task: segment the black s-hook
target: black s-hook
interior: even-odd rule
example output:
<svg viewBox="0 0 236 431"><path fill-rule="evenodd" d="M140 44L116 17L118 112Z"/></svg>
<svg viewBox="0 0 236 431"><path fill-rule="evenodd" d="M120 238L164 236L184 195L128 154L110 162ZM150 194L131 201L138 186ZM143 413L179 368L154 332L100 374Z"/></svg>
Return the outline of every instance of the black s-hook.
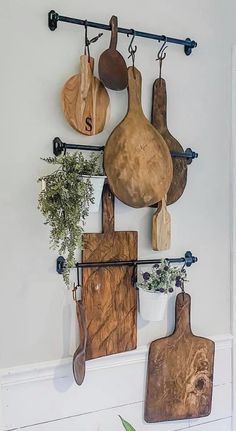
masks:
<svg viewBox="0 0 236 431"><path fill-rule="evenodd" d="M88 27L87 20L84 21L85 33L85 40L84 55L88 55L88 60L90 63L90 47L89 49L90 44L96 42L103 34L104 33L100 33L95 37L93 37L93 38L89 40L88 38L88 34L87 27Z"/></svg>
<svg viewBox="0 0 236 431"><path fill-rule="evenodd" d="M157 54L157 56L156 60L160 61L159 62L159 79L161 79L162 63L165 58L166 58L166 54L165 50L166 50L168 46L166 45L167 43L167 37L165 36L163 36L165 39L162 45Z"/></svg>
<svg viewBox="0 0 236 431"><path fill-rule="evenodd" d="M135 39L136 33L134 29L131 29L132 33L132 38L129 45L128 50L128 51L130 55L127 57L130 58L131 56L132 60L132 65L134 69L135 58L135 55L137 50L137 46L135 45L133 48L134 37ZM129 34L126 35L129 37Z"/></svg>

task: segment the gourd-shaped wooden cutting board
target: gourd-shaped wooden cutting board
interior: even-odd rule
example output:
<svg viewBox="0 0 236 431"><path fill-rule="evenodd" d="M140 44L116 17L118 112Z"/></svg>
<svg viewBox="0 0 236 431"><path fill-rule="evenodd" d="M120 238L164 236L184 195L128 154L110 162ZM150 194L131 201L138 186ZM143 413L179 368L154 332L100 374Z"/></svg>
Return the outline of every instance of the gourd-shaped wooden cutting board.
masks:
<svg viewBox="0 0 236 431"><path fill-rule="evenodd" d="M190 310L191 300L189 295L184 293L179 293L176 299L176 324L174 333L172 335L152 342L149 351L147 377L147 383L145 405L145 422L154 422L183 419L201 417L209 415L211 411L213 380L214 349L214 342L208 339L196 336L192 334L190 323Z"/></svg>
<svg viewBox="0 0 236 431"><path fill-rule="evenodd" d="M155 80L153 87L152 121L151 121L153 125L159 132L164 139L169 148L170 152L183 152L183 148L180 144L170 133L167 126L167 104L166 83L163 78L159 78ZM173 176L171 184L167 194L167 206L177 201L181 196L185 188L187 180L187 164L186 159L176 158L172 158L173 166Z"/></svg>
<svg viewBox="0 0 236 431"><path fill-rule="evenodd" d="M143 207L151 205L161 200L168 190L172 179L172 162L169 150L164 140L159 133L144 116L141 105L141 74L135 67L128 67L128 91L129 99L127 115L119 125L114 129L107 142L104 151L104 166L112 192L123 202L132 207Z"/></svg>
<svg viewBox="0 0 236 431"><path fill-rule="evenodd" d="M62 106L65 117L71 126L76 130L86 135L96 135L104 129L109 113L109 107L110 103L107 91L100 80L93 76L94 60L93 58L86 55L81 55L80 60L80 73L73 76L65 83L62 93Z"/></svg>
<svg viewBox="0 0 236 431"><path fill-rule="evenodd" d="M137 333L136 320L137 308L136 304L137 300L136 291L132 283L133 267L125 266L118 266L120 267L84 268L82 275L83 280L82 301L85 308L87 325L87 336L86 359L90 359L130 350L135 349L137 344ZM82 258L84 262L99 262L137 260L137 248L138 236L137 232L119 231L114 231L114 197L105 183L103 194L103 233L85 233L83 236L84 245Z"/></svg>

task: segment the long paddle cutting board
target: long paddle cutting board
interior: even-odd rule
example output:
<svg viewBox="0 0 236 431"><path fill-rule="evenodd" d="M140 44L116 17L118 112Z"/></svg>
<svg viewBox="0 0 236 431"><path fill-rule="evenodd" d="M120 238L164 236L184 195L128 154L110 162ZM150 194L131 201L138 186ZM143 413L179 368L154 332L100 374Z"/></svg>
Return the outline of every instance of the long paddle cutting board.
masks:
<svg viewBox="0 0 236 431"><path fill-rule="evenodd" d="M86 359L91 359L103 356L135 349L137 344L137 326L136 322L137 306L136 290L132 284L133 267L123 266L118 267L84 268L82 277L83 281L82 300L85 309L87 325L87 336ZM137 260L137 248L138 236L137 232L118 231L114 231L114 196L110 191L109 186L105 183L103 194L103 233L87 233L83 235L84 248L82 258L83 262L99 262Z"/></svg>
<svg viewBox="0 0 236 431"><path fill-rule="evenodd" d="M177 140L171 134L168 129L167 122L167 98L166 83L163 78L159 78L155 80L153 87L152 117L152 123L153 125L164 139L168 147L171 152L183 152L183 148ZM176 158L172 158L173 168L173 176L172 181L167 194L167 205L172 204L178 200L182 195L186 186L187 180L187 164L186 159Z"/></svg>
<svg viewBox="0 0 236 431"><path fill-rule="evenodd" d="M214 348L214 342L208 339L196 336L192 334L190 323L190 306L191 300L189 295L184 293L179 293L176 299L176 325L174 333L170 336L157 340L153 341L150 346L148 362L147 383L145 405L145 422L154 422L174 420L202 417L209 415L211 411L213 379Z"/></svg>

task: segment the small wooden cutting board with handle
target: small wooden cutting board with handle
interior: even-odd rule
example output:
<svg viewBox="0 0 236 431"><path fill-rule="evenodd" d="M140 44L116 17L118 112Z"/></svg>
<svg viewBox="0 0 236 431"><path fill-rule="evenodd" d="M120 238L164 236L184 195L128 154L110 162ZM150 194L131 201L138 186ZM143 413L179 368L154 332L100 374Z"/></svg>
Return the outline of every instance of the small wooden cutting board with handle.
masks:
<svg viewBox="0 0 236 431"><path fill-rule="evenodd" d="M190 324L190 308L191 302L190 295L181 293L176 297L176 324L174 332L172 335L152 342L149 350L145 407L145 422L157 422L201 417L209 415L211 411L213 380L214 351L215 349L214 342L208 339L193 335Z"/></svg>
<svg viewBox="0 0 236 431"><path fill-rule="evenodd" d="M167 124L167 102L166 83L163 78L159 78L155 80L153 87L152 119L151 121L153 125L158 131L164 139L171 153L172 152L183 152L183 149L179 142L172 136L168 129ZM173 166L173 176L171 184L167 194L167 205L173 204L175 202L181 197L185 188L187 180L187 164L186 159L176 158L172 158Z"/></svg>
<svg viewBox="0 0 236 431"><path fill-rule="evenodd" d="M152 246L153 250L159 251L163 250L167 250L170 248L171 240L171 217L167 209L166 204L166 195L159 204L157 209L153 216L152 221Z"/></svg>
<svg viewBox="0 0 236 431"><path fill-rule="evenodd" d="M87 331L87 336L86 359L91 359L103 356L135 349L137 344L137 294L132 282L134 267L124 266L119 267L83 268L82 276L83 282L82 297L82 301L86 311ZM82 258L83 262L101 262L137 260L137 253L138 233L130 231L114 231L114 197L109 188L108 184L105 184L103 192L103 233L84 233L83 238L84 245Z"/></svg>
<svg viewBox="0 0 236 431"><path fill-rule="evenodd" d="M65 83L62 93L62 106L65 117L71 126L76 130L83 134L91 136L100 133L105 127L109 113L109 107L110 105L109 96L102 82L93 75L94 59L86 55L81 55L80 60L80 73L73 76Z"/></svg>
<svg viewBox="0 0 236 431"><path fill-rule="evenodd" d="M141 73L134 67L128 67L128 94L129 98L128 111L125 117L122 121L112 132L105 146L104 153L104 167L112 192L124 203L132 207L143 207L151 205L161 200L168 190L172 179L172 162L169 150L164 140L160 134L151 124L144 115L141 104Z"/></svg>
<svg viewBox="0 0 236 431"><path fill-rule="evenodd" d="M111 39L109 48L101 54L98 66L99 76L104 85L108 88L114 90L122 90L126 88L128 83L128 79L127 68L125 61L121 54L116 50L117 44L118 24L118 20L116 16L112 16L110 20L111 32Z"/></svg>

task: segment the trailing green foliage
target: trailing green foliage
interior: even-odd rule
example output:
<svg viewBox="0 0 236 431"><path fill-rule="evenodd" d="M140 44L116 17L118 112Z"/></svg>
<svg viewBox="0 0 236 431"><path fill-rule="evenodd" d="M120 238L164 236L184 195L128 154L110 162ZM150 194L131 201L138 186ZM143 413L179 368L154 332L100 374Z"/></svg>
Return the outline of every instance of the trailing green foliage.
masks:
<svg viewBox="0 0 236 431"><path fill-rule="evenodd" d="M130 424L119 415L119 416L124 427L126 431L136 431Z"/></svg>
<svg viewBox="0 0 236 431"><path fill-rule="evenodd" d="M41 159L49 164L58 167L53 173L38 179L42 184L42 189L39 195L38 202L38 207L45 218L45 224L50 225L50 244L51 248L55 249L66 258L66 265L63 277L67 286L69 286L69 278L70 270L75 264L75 252L77 248L82 246L82 236L84 229L85 220L88 215L90 203L94 203L93 192L93 188L89 178L83 179L81 175L102 175L101 161L99 159L99 155L92 154L87 161L81 153L77 152L73 154L67 154L62 156L45 158Z"/></svg>

